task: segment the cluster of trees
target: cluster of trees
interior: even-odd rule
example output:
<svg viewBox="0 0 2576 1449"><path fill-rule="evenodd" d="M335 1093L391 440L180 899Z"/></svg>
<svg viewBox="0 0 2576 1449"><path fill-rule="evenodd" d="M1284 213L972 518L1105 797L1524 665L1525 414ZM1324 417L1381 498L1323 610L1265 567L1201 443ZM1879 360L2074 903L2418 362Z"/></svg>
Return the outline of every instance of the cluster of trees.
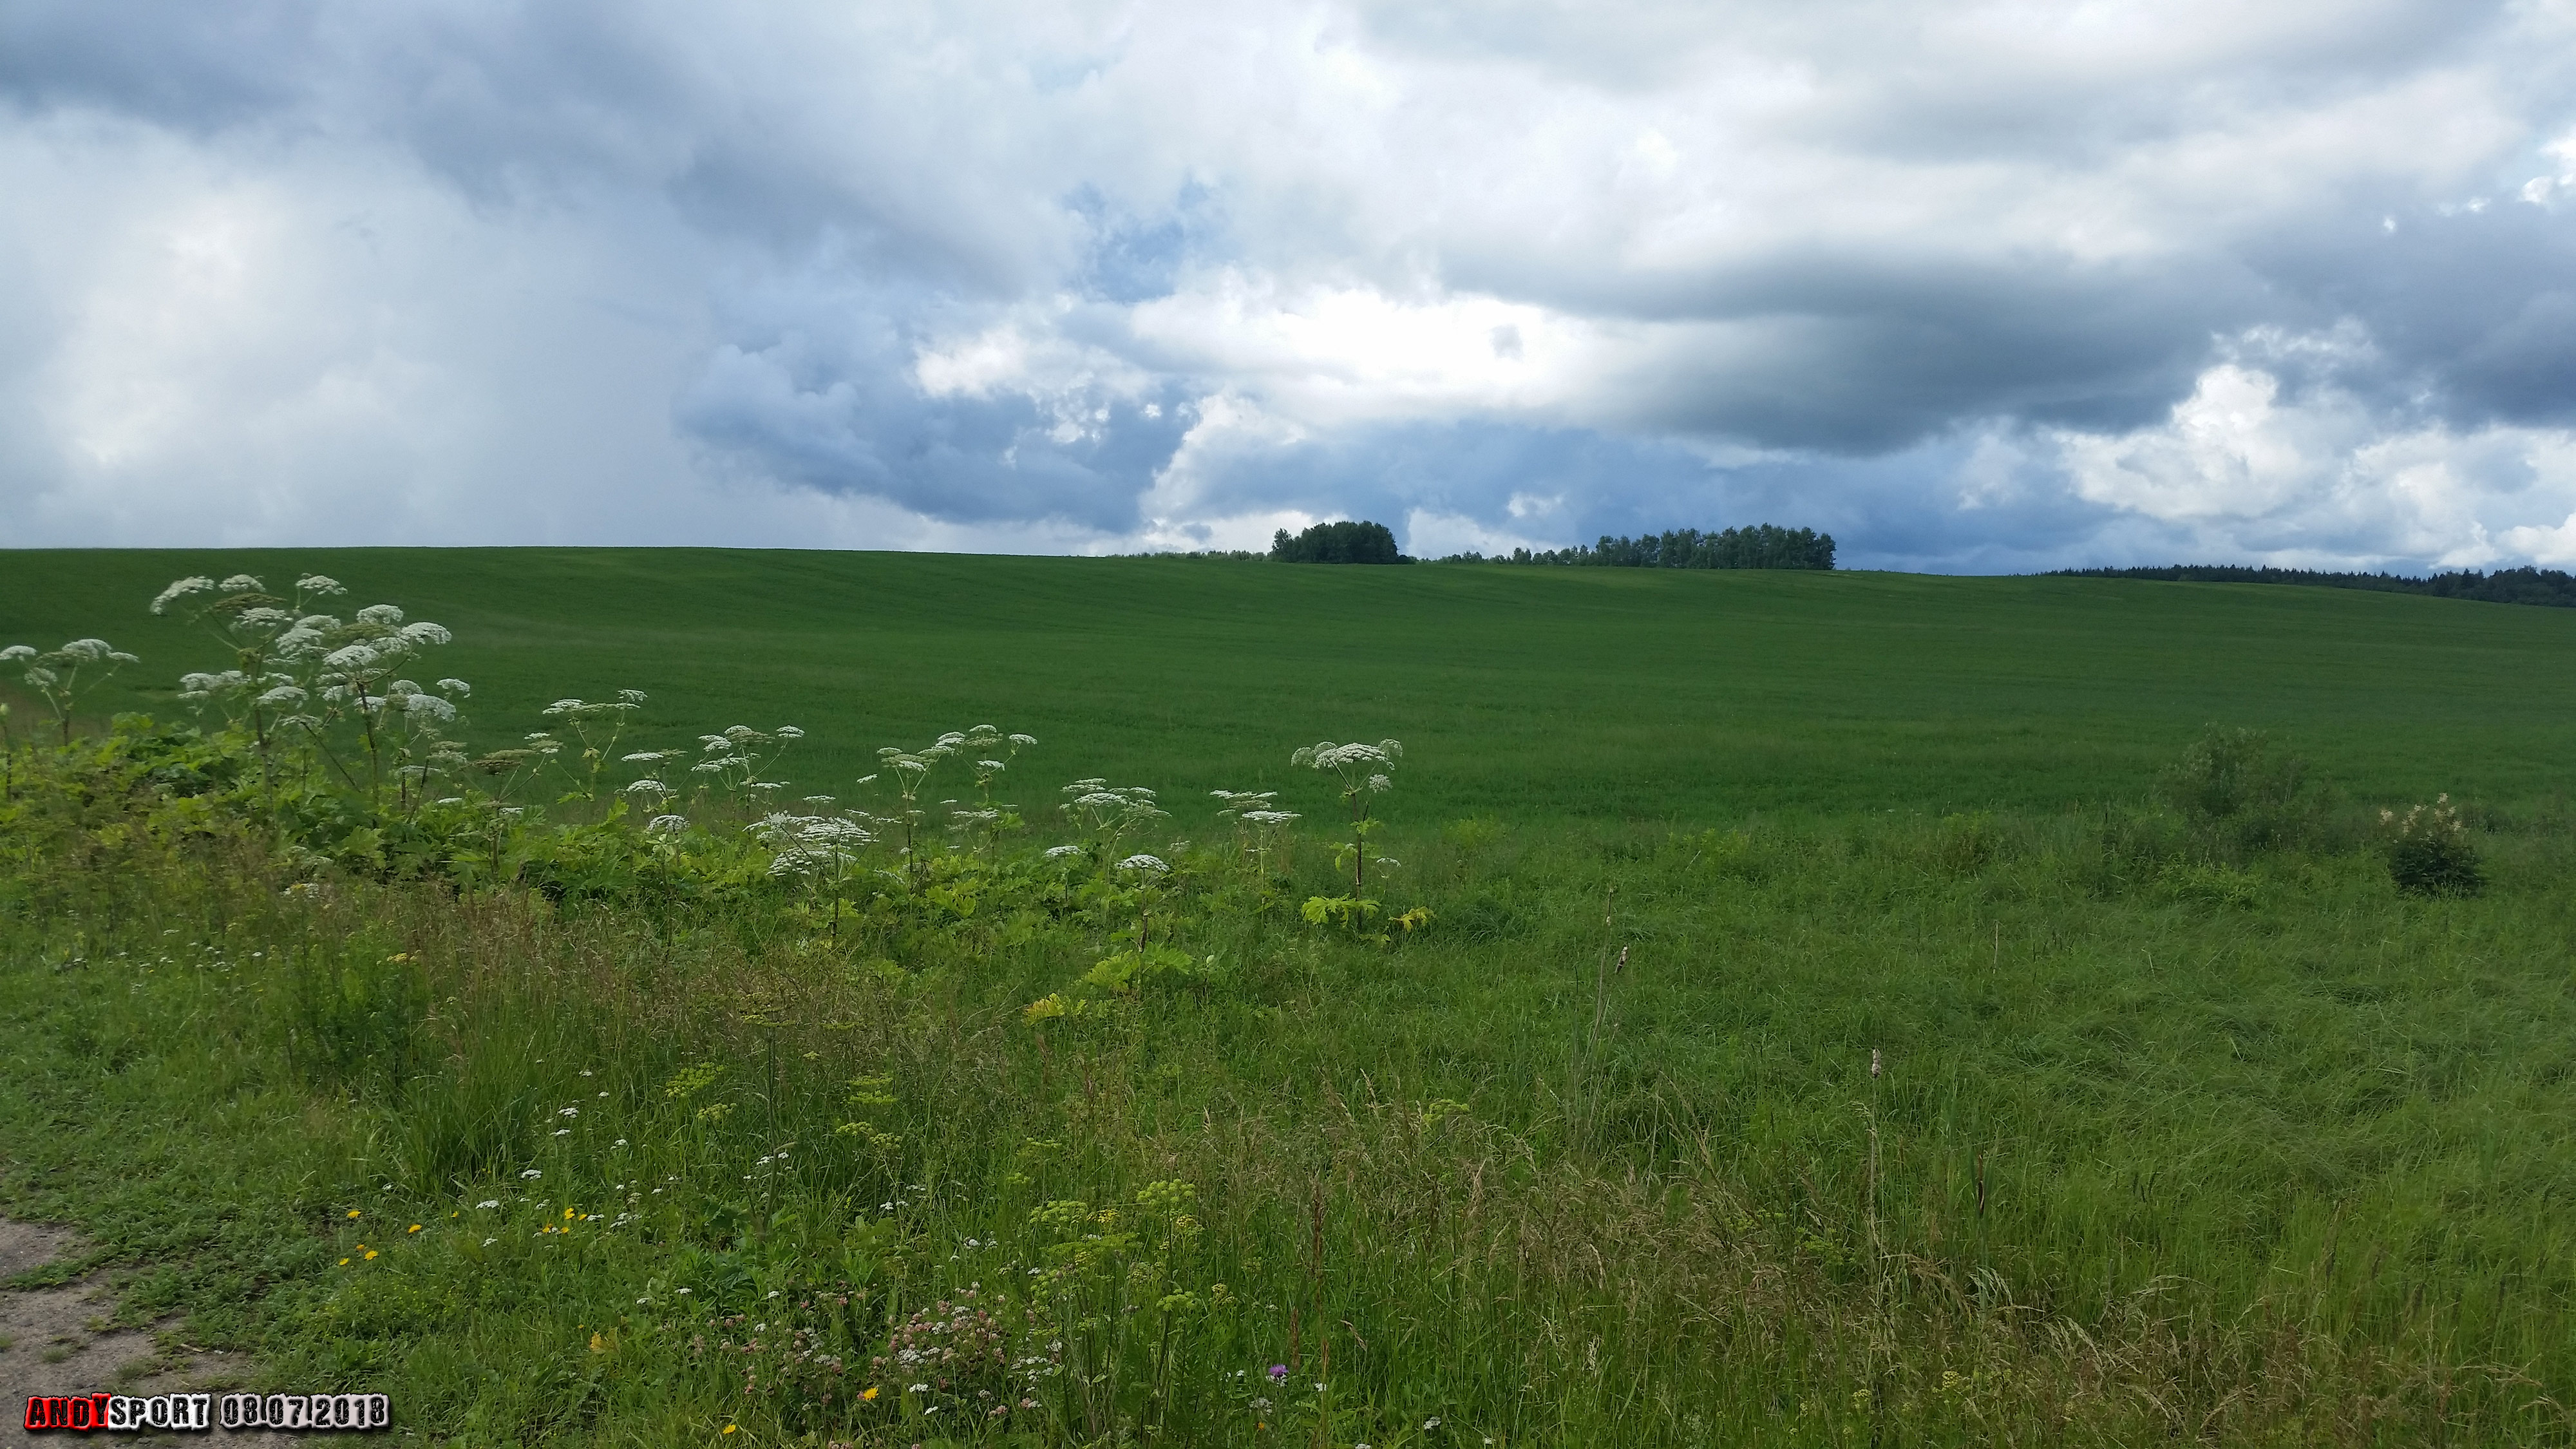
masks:
<svg viewBox="0 0 2576 1449"><path fill-rule="evenodd" d="M1544 565L1711 569L1834 569L1835 542L1831 536L1805 528L1791 529L1764 524L1713 532L1682 528L1633 538L1602 536L1594 545L1555 550L1516 549L1509 555L1460 554L1443 562L1497 562Z"/></svg>
<svg viewBox="0 0 2576 1449"><path fill-rule="evenodd" d="M2052 570L2051 576L2305 585L2415 594L2493 602L2576 607L2576 577L2559 570L2524 567L2487 572L2466 570L2416 577L2384 573L2345 573L2266 567L2206 565L2150 567Z"/></svg>
<svg viewBox="0 0 2576 1449"><path fill-rule="evenodd" d="M1344 520L1317 524L1292 537L1285 529L1276 532L1269 558L1277 562L1352 564L1402 564L1415 562L1401 553L1390 529L1380 523Z"/></svg>

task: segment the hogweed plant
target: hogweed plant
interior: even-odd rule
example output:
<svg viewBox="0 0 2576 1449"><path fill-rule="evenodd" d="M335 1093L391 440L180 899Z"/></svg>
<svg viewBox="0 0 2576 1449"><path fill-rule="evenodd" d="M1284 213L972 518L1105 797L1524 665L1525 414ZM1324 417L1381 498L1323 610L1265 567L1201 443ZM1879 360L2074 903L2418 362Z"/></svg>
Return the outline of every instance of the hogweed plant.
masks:
<svg viewBox="0 0 2576 1449"><path fill-rule="evenodd" d="M1110 786L1104 778L1096 777L1075 781L1060 791L1066 798L1058 809L1085 836L1079 847L1058 847L1049 855L1085 854L1096 860L1109 860L1123 837L1153 822L1170 818L1157 804L1156 792L1143 786Z"/></svg>
<svg viewBox="0 0 2576 1449"><path fill-rule="evenodd" d="M1231 791L1219 789L1209 793L1221 802L1218 816L1235 824L1238 858L1247 862L1257 875L1266 878L1273 874L1273 856L1288 840L1288 827L1302 817L1299 813L1276 808L1276 791Z"/></svg>
<svg viewBox="0 0 2576 1449"><path fill-rule="evenodd" d="M917 892L922 881L917 836L926 815L920 800L933 772L945 761L962 755L971 761L981 804L977 808L951 810L951 828L963 831L980 831L994 839L1010 822L1009 807L992 802L991 790L1019 749L1036 744L1035 738L1024 734L1005 734L993 725L980 724L967 731L948 731L917 751L890 746L878 749L879 771L856 782L863 785L888 780L898 797L898 810L888 820L902 829L900 852L908 885ZM957 800L941 802L956 807Z"/></svg>
<svg viewBox="0 0 2576 1449"><path fill-rule="evenodd" d="M317 573L300 576L287 596L272 595L259 577L243 573L217 581L202 575L173 580L148 606L152 614L177 616L200 627L232 654L232 667L215 672L191 672L182 678L180 698L194 706L214 705L224 713L228 724L247 730L264 764L270 759L276 723L308 702L307 682L295 666L310 656L299 647L314 636L297 632L302 625L337 622L313 613L314 603L347 592L336 579Z"/></svg>
<svg viewBox="0 0 2576 1449"><path fill-rule="evenodd" d="M765 810L768 801L788 783L783 780L761 778L763 771L776 765L788 747L805 736L802 729L793 725L779 725L766 733L738 723L717 733L700 736L700 758L689 770L702 778L702 791L710 788L721 792L735 808L746 815ZM658 755L659 760L680 758L678 751ZM629 755L629 761L643 760L643 755Z"/></svg>
<svg viewBox="0 0 2576 1449"><path fill-rule="evenodd" d="M1291 767L1310 768L1336 776L1342 784L1342 801L1349 815L1352 837L1348 846L1336 848L1336 868L1347 866L1352 876L1352 899L1364 898L1366 869L1371 862L1367 852L1367 838L1378 826L1371 813L1374 797L1393 788L1388 772L1404 755L1399 741L1389 738L1374 745L1358 742L1339 744L1327 741L1297 749L1292 755ZM1374 863L1391 867L1398 863L1380 856Z"/></svg>
<svg viewBox="0 0 2576 1449"><path fill-rule="evenodd" d="M24 685L43 699L55 715L64 745L71 743L73 711L81 696L104 682L124 664L139 662L138 656L122 651L95 637L71 640L56 650L40 652L30 645L19 644L0 648L0 663L18 666Z"/></svg>
<svg viewBox="0 0 2576 1449"><path fill-rule="evenodd" d="M641 690L623 689L610 701L586 701L574 696L556 700L540 713L555 724L543 733L548 739L559 739L558 731L569 731L578 747L578 772L563 765L563 751L550 752L547 757L570 786L565 801L598 799L600 777L626 725L648 696ZM657 752L650 757L657 762L666 756ZM638 757L631 755L623 758L631 762Z"/></svg>
<svg viewBox="0 0 2576 1449"><path fill-rule="evenodd" d="M828 894L831 905L829 935L837 941L844 889L852 864L875 837L859 822L844 814L825 811L808 814L776 812L748 826L747 831L774 853L767 872L772 879L793 881ZM830 805L829 797L812 797L808 805Z"/></svg>
<svg viewBox="0 0 2576 1449"><path fill-rule="evenodd" d="M298 728L346 783L378 801L388 778L407 786L424 772L447 769L459 752L439 749L445 727L458 723L457 704L471 693L464 680L441 678L434 694L401 675L426 650L450 644L453 636L442 624L408 619L400 606L382 602L362 608L348 622L326 614L305 615L277 636L273 648L290 680L264 691L264 700L285 713L278 726ZM330 748L330 731L343 722L354 723L368 774L361 786L354 769Z"/></svg>
<svg viewBox="0 0 2576 1449"><path fill-rule="evenodd" d="M994 800L993 791L1020 749L1036 745L1035 737L1022 733L1005 734L993 725L981 724L957 737L960 752L970 758L977 795L975 806L951 810L949 827L956 835L979 839L988 860L998 846L1001 835L1023 825L1015 806Z"/></svg>

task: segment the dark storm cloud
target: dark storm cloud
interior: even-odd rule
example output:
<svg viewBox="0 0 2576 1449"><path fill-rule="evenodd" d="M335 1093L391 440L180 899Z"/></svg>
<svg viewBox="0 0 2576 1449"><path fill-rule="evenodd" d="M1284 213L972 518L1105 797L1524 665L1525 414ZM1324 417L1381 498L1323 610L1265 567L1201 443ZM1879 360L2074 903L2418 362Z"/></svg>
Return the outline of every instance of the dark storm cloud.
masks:
<svg viewBox="0 0 2576 1449"><path fill-rule="evenodd" d="M526 457L602 459L550 470L562 520L610 516L687 539L705 516L802 540L1249 541L1291 518L1359 512L1535 541L1762 518L1832 528L1856 558L1979 568L2147 551L2438 561L2575 553L2576 194L2576 51L2565 16L2507 4L1785 5L1400 4L1129 8L291 3L153 7L20 1L0 11L0 161L17 206L0 409L34 420L5 454L22 540L113 541L207 463L269 478L277 503L365 517L342 478L402 420L406 476L463 496Z"/></svg>

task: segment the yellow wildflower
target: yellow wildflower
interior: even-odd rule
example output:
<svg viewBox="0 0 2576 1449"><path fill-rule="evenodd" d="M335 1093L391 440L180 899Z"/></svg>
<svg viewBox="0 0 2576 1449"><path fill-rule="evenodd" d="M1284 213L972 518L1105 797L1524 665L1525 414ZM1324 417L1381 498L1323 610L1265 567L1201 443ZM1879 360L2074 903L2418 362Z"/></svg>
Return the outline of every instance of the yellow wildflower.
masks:
<svg viewBox="0 0 2576 1449"><path fill-rule="evenodd" d="M878 1386L872 1385L863 1391L859 1397L863 1400L872 1401L878 1397L880 1391Z"/></svg>
<svg viewBox="0 0 2576 1449"><path fill-rule="evenodd" d="M364 1255L367 1260L372 1260L379 1256L378 1252L373 1250L369 1250Z"/></svg>
<svg viewBox="0 0 2576 1449"><path fill-rule="evenodd" d="M360 1210L351 1209L347 1212L346 1216L350 1219L358 1219L361 1215Z"/></svg>

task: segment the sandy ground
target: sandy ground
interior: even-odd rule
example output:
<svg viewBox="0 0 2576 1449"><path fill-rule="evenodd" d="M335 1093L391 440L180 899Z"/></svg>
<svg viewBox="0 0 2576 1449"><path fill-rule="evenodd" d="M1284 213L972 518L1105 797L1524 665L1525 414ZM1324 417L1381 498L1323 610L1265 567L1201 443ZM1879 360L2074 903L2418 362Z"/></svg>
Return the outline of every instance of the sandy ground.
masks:
<svg viewBox="0 0 2576 1449"><path fill-rule="evenodd" d="M66 1395L107 1391L141 1396L178 1391L221 1391L245 1380L250 1365L239 1357L185 1345L168 1332L105 1328L115 1302L102 1272L56 1287L0 1291L0 1397L0 1446L65 1445L83 1442L286 1446L306 1442L284 1435L228 1433L218 1428L202 1434L137 1434L27 1433L23 1427L25 1400L32 1395ZM80 1239L70 1231L0 1219L0 1282L80 1251ZM362 1444L383 1436L348 1435L347 1440Z"/></svg>

